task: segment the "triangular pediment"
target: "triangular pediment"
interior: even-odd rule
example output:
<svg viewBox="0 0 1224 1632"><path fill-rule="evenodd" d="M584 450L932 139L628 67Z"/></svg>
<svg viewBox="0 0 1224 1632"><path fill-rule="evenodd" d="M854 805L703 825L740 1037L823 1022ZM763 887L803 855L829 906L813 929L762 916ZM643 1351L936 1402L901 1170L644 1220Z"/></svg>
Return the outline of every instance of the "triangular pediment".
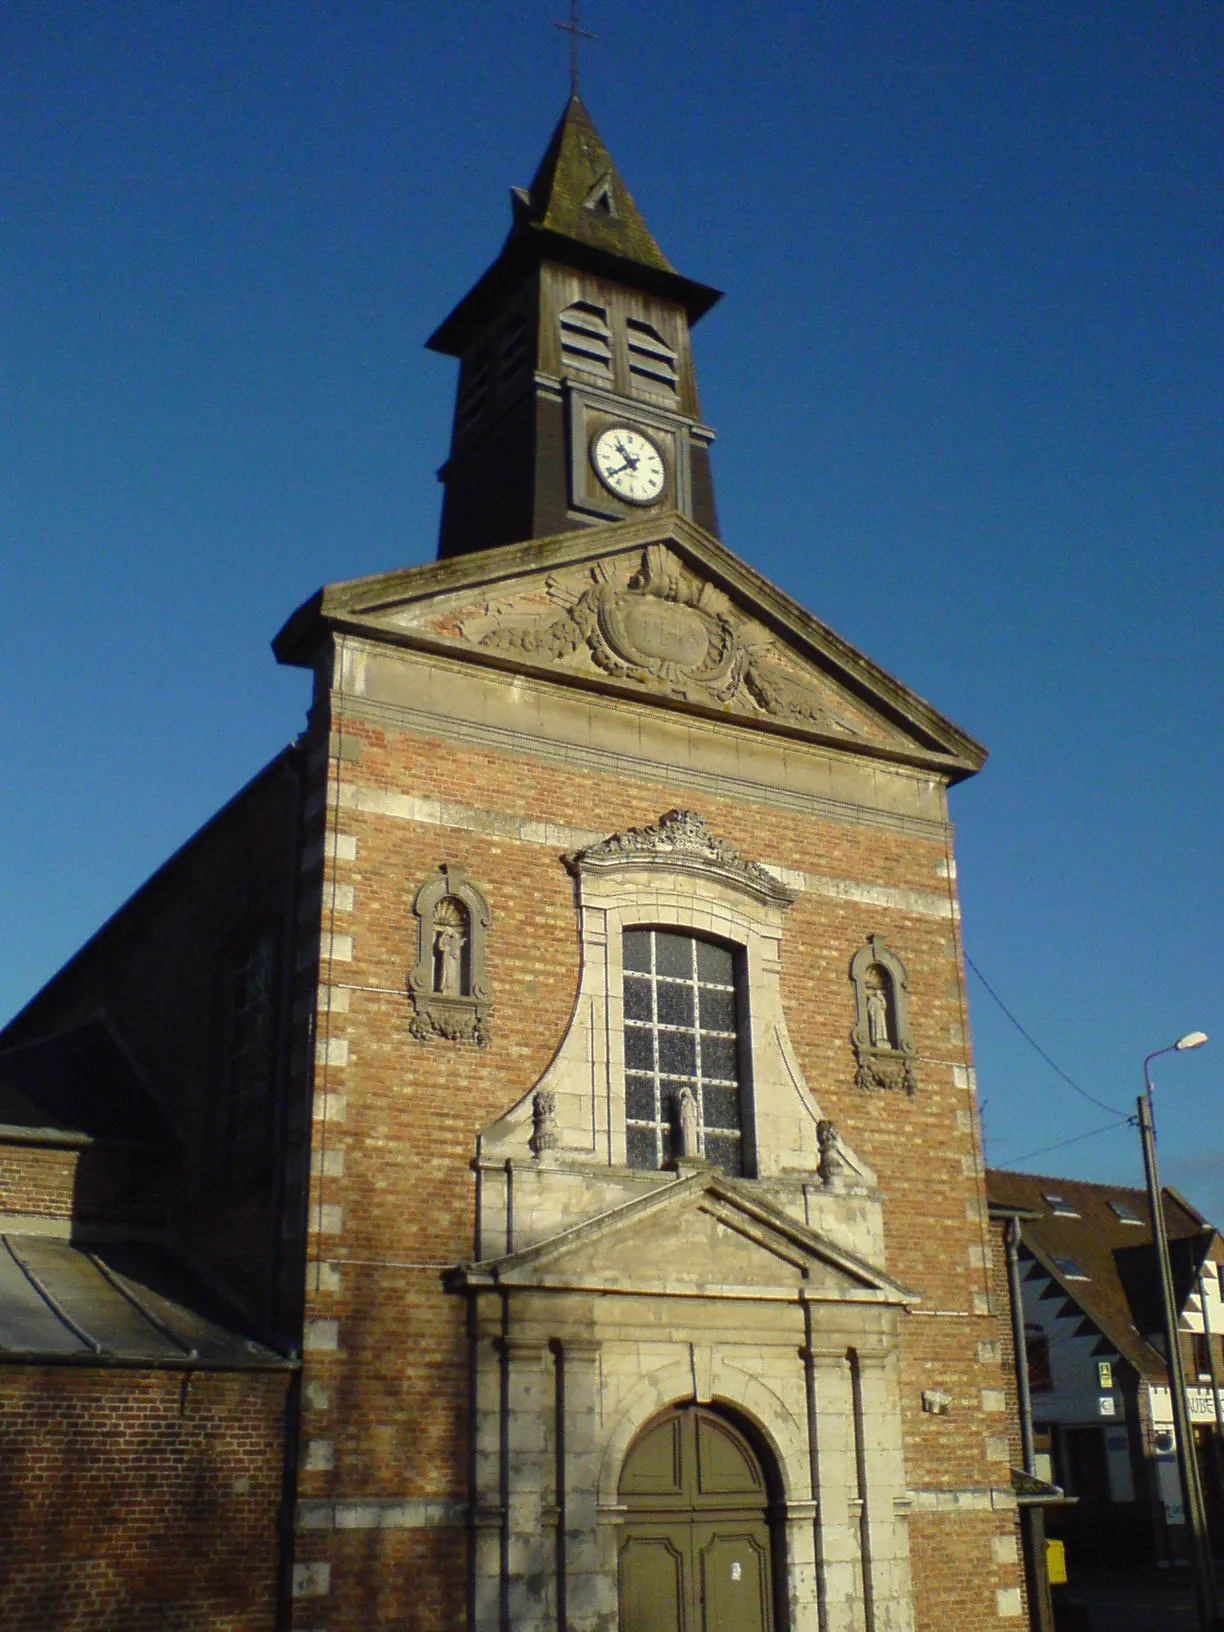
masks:
<svg viewBox="0 0 1224 1632"><path fill-rule="evenodd" d="M445 651L468 660L657 701L663 706L712 714L770 731L811 738L890 760L931 765L954 780L979 768L986 754L979 745L686 519L674 514L639 522L620 522L487 550L425 566L329 587L294 615L273 644L281 661L310 661L310 636L322 624L375 639Z"/></svg>
<svg viewBox="0 0 1224 1632"><path fill-rule="evenodd" d="M879 1269L803 1225L741 1184L702 1169L504 1259L469 1266L460 1274L467 1285L570 1288L590 1291L680 1295L745 1296L786 1293L807 1299L898 1304L915 1300Z"/></svg>

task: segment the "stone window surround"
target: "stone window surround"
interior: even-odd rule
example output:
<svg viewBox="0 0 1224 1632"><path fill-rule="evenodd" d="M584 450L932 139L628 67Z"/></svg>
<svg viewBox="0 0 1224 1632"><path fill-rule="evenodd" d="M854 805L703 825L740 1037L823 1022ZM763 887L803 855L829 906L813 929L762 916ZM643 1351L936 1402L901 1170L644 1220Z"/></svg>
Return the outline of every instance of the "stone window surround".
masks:
<svg viewBox="0 0 1224 1632"><path fill-rule="evenodd" d="M835 1133L806 1082L788 1034L780 983L784 914L797 894L774 873L745 858L710 832L694 813L675 810L644 829L630 829L561 858L576 879L581 963L578 990L567 1030L543 1075L501 1118L482 1129L476 1146L480 1169L507 1171L506 1163L542 1170L604 1170L614 1186L624 1178L636 1184L651 1175L628 1166L626 1144L623 935L629 929L651 927L715 939L734 948L744 1002L739 1016L744 1179L797 1181L818 1176L826 1187L871 1191L876 1183L871 1170Z"/></svg>
<svg viewBox="0 0 1224 1632"><path fill-rule="evenodd" d="M816 1125L820 1115L805 1086L787 1036L780 991L782 916L796 896L785 884L708 835L697 818L672 811L653 828L611 839L565 859L578 882L582 968L573 1019L558 1054L536 1088L554 1096L557 1139L548 1159L589 1161L626 1168L622 939L626 930L644 927L675 929L728 944L736 950L744 1002L740 1022L745 1066L742 1093L744 1176L761 1178L772 1165L793 1166L793 1138L769 1137L762 1121L783 1094L793 1107L797 1091L810 1119L811 1170L817 1167ZM697 843L667 843L667 834L687 822L696 826Z"/></svg>

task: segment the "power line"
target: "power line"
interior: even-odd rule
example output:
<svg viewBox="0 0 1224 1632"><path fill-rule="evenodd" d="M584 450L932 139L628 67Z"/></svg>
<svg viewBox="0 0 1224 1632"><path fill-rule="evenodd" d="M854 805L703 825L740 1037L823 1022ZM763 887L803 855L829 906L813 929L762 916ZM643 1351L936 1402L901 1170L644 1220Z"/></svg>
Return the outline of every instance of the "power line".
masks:
<svg viewBox="0 0 1224 1632"><path fill-rule="evenodd" d="M1010 1168L1035 1157L1049 1153L1100 1135L1131 1123L1133 1119L1129 1117L1123 1117L1104 1126L1059 1142L1027 1152L1006 1161L990 1164L999 1168Z"/></svg>
<svg viewBox="0 0 1224 1632"><path fill-rule="evenodd" d="M1129 1120L1117 1108L1101 1100L1084 1089L1070 1077L1042 1047L1010 1010L961 945L966 963L1004 1014L1041 1057L1073 1091L1098 1108L1114 1116Z"/></svg>

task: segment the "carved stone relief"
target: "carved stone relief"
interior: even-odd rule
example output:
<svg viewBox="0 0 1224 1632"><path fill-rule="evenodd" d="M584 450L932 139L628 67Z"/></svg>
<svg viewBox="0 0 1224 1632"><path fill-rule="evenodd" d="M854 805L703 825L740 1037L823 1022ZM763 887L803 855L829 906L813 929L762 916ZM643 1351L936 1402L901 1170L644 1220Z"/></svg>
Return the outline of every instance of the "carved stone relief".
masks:
<svg viewBox="0 0 1224 1632"><path fill-rule="evenodd" d="M850 976L855 992L856 1020L851 1036L857 1062L856 1085L861 1091L903 1090L912 1096L918 1086L914 1066L916 1051L908 1025L908 979L905 967L880 936L872 935L851 961Z"/></svg>
<svg viewBox="0 0 1224 1632"><path fill-rule="evenodd" d="M439 864L439 875L419 888L412 904L418 927L417 961L408 977L408 990L415 1010L408 1029L421 1042L436 1037L452 1041L470 1041L482 1046L489 1041L488 1018L493 1004L485 969L485 935L491 923L491 914L483 895L466 877L461 866L447 863Z"/></svg>
<svg viewBox="0 0 1224 1632"><path fill-rule="evenodd" d="M717 877L770 903L785 906L794 901L795 893L764 867L743 857L735 848L709 831L699 814L675 808L665 813L656 824L624 830L566 859L573 872L596 872L635 861L648 865L657 864Z"/></svg>
<svg viewBox="0 0 1224 1632"><path fill-rule="evenodd" d="M558 571L492 599L430 611L423 621L410 612L396 616L397 624L488 651L614 679L691 702L718 706L851 739L891 742L899 740L880 720L798 659L769 629L743 612L723 590L699 577L663 544L652 544L641 550Z"/></svg>

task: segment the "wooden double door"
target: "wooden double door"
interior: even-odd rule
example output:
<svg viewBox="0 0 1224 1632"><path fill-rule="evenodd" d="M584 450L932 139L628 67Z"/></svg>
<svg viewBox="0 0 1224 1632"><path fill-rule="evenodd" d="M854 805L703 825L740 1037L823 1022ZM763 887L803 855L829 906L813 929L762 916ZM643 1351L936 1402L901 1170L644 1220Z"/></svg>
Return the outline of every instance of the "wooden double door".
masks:
<svg viewBox="0 0 1224 1632"><path fill-rule="evenodd" d="M618 1497L627 1510L619 1553L620 1632L772 1632L772 1564L768 1515L768 1492L760 1460L746 1438L725 1418L700 1406L685 1406L669 1412L645 1428L626 1456Z"/></svg>

